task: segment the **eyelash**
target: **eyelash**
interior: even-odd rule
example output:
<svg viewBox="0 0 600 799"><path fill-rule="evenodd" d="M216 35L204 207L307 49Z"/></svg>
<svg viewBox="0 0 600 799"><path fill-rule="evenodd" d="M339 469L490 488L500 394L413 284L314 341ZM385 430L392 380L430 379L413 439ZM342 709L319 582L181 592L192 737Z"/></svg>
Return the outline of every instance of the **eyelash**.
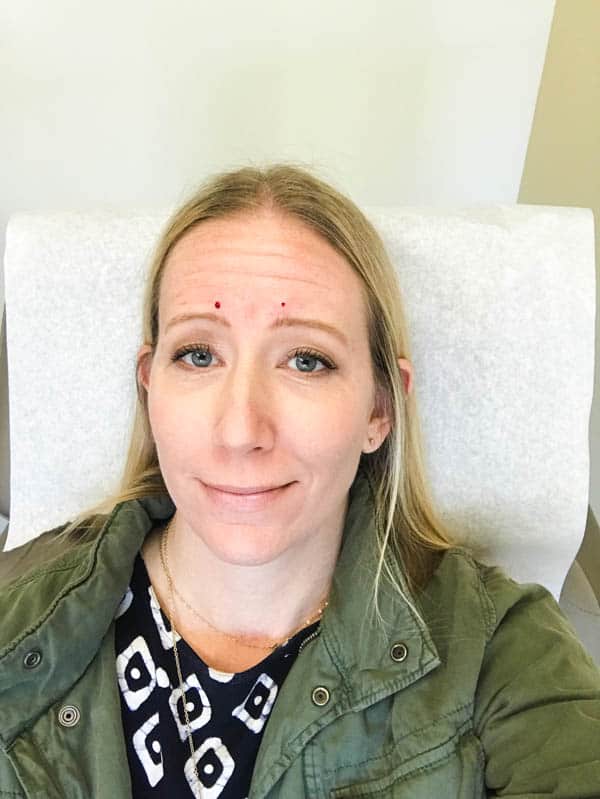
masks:
<svg viewBox="0 0 600 799"><path fill-rule="evenodd" d="M288 359L299 357L308 357L318 359L326 368L326 370L333 370L338 369L335 365L328 357L317 351L305 348L301 348L294 351L288 355ZM195 352L200 352L212 355L213 353L208 345L200 344L191 344L178 349L170 359L174 362L181 360L185 355ZM300 374L312 375L324 372L325 370L318 370L318 372L302 372L298 370ZM190 367L197 371L202 371L201 367Z"/></svg>

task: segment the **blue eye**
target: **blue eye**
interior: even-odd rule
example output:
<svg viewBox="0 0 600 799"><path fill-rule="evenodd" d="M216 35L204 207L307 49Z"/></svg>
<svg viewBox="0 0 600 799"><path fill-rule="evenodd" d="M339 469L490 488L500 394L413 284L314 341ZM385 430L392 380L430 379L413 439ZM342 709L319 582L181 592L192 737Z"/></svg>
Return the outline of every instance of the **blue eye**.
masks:
<svg viewBox="0 0 600 799"><path fill-rule="evenodd" d="M330 360L321 354L315 351L307 349L298 349L288 357L291 359L300 360L305 362L309 361L320 361L323 365L325 369L331 370L336 368ZM313 373L316 371L323 371L323 369L307 369L309 370L299 369L298 371L305 373Z"/></svg>
<svg viewBox="0 0 600 799"><path fill-rule="evenodd" d="M331 360L321 353L310 349L297 349L288 355L288 360L294 359L303 363L305 367L315 361L319 362L325 367L320 369L312 368L299 368L295 371L305 374L311 374L328 370L333 370L337 368ZM204 367L212 365L206 361L214 356L207 345L197 345L187 345L178 350L172 357L172 362L182 360L188 355L192 355L192 362L184 361L188 365L194 367Z"/></svg>
<svg viewBox="0 0 600 799"><path fill-rule="evenodd" d="M206 359L209 355L212 359L212 354L208 348L189 345L176 352L173 358L173 361L181 360L188 354L193 356L191 366L206 366Z"/></svg>

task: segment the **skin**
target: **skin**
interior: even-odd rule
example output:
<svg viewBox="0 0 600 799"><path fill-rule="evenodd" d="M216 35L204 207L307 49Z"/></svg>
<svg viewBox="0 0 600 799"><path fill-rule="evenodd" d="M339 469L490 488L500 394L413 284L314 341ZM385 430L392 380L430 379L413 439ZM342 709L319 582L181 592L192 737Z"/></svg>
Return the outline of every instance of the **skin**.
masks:
<svg viewBox="0 0 600 799"><path fill-rule="evenodd" d="M169 567L177 589L221 634L202 622L175 599L176 628L211 667L237 672L263 659L269 652L255 648L286 637L315 612L328 592L341 541L348 496L362 452L372 452L382 444L392 425L381 397L376 396L367 338L367 319L360 279L329 243L295 218L268 210L205 222L185 234L171 251L164 272L159 305L159 338L155 353L146 343L138 351L138 378L147 391L150 422L165 483L177 508L168 537ZM203 483L243 487L292 484L264 509L224 508L214 501ZM164 608L170 600L159 557L159 529L147 537L142 553L157 596ZM300 327L269 328L275 320L290 316L322 320L345 334L346 344L323 331ZM183 313L212 313L229 322L230 327L209 320L193 320L167 327L172 318ZM308 348L328 357L337 368L329 370L318 357L293 356L297 348ZM407 392L412 388L412 364L399 358ZM188 344L198 348L173 362L176 351ZM235 643L223 633L244 637Z"/></svg>

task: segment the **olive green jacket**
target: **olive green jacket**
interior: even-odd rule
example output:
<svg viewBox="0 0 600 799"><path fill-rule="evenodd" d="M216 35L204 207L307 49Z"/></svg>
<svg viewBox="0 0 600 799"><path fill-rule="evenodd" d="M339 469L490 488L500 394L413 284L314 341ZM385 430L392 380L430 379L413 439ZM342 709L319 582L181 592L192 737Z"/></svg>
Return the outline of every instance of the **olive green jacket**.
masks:
<svg viewBox="0 0 600 799"><path fill-rule="evenodd" d="M281 688L265 729L253 775L249 799L344 798L461 799L491 796L530 797L600 797L600 674L551 594L539 585L514 583L500 568L482 565L460 546L446 552L418 601L426 626L388 589L380 604L388 625L385 631L364 617L374 572L372 493L360 472L351 490L343 542L320 634L304 646ZM174 506L168 495L120 503L107 518L100 532L66 548L55 540L60 527L0 556L0 799L131 799L131 790L115 665L114 616L128 585L135 558L148 531L174 514Z"/></svg>

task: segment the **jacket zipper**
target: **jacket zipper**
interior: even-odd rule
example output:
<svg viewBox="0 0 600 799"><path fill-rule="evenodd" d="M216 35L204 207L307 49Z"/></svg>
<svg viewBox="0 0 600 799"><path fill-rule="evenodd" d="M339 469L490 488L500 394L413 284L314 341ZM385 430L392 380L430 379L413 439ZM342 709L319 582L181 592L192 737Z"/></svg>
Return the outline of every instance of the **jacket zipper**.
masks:
<svg viewBox="0 0 600 799"><path fill-rule="evenodd" d="M315 639L321 632L321 628L319 627L304 640L300 646L298 652L298 656L302 652L303 648L311 641Z"/></svg>

